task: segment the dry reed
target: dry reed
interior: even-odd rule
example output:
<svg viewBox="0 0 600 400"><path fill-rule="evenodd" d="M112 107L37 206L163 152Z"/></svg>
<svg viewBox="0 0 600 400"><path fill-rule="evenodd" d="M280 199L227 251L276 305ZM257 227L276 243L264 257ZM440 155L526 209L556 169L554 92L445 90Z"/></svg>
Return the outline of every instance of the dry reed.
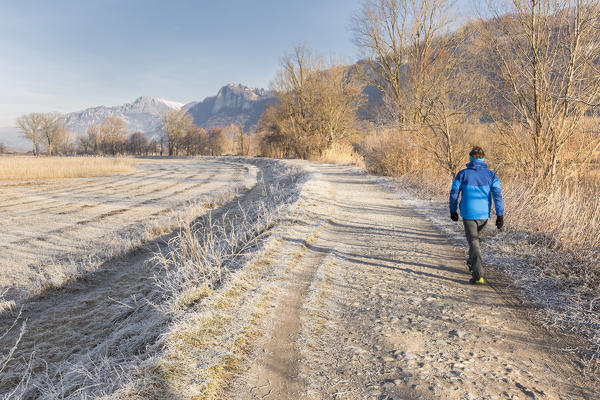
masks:
<svg viewBox="0 0 600 400"><path fill-rule="evenodd" d="M86 177L103 175L111 173L124 172L131 170L137 161L130 158L86 157L39 157L17 156L7 156L5 157L0 157L0 180L36 180Z"/></svg>
<svg viewBox="0 0 600 400"><path fill-rule="evenodd" d="M365 168L365 164L363 156L358 153L350 143L337 142L322 152L317 161L328 163L348 165L353 165L361 168Z"/></svg>

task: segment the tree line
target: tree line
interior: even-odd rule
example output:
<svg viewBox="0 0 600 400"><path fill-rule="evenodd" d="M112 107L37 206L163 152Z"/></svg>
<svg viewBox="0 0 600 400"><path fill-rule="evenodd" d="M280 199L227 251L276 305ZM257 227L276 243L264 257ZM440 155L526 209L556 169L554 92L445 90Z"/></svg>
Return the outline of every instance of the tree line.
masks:
<svg viewBox="0 0 600 400"><path fill-rule="evenodd" d="M184 111L173 110L163 113L158 129L159 134L151 139L143 132L130 133L126 121L119 116L108 116L102 123L89 126L85 134L73 136L66 125L64 115L57 113L30 113L17 118L16 124L23 136L31 142L33 154L61 155L76 154L99 155L121 155L125 154L138 155L210 155L215 156L234 151L236 143L241 140L242 146L239 154L244 154L243 140L246 135L241 127L233 126L226 128L215 127L207 131L194 125L191 116Z"/></svg>
<svg viewBox="0 0 600 400"><path fill-rule="evenodd" d="M352 19L353 39L362 59L350 67L338 62L327 63L304 45L299 45L283 57L273 85L280 102L267 110L258 124L262 154L287 157L317 158L336 143L347 142L363 155L377 173L401 174L426 168L448 175L455 174L463 165L467 147L484 143L508 172L535 177L547 187L582 173L600 149L597 112L600 102L600 11L598 3L592 0L514 0L502 9L494 1L486 12L492 18L472 20L457 29L452 14L454 2L446 0L365 0ZM375 110L366 110L366 87L376 91L382 100Z"/></svg>

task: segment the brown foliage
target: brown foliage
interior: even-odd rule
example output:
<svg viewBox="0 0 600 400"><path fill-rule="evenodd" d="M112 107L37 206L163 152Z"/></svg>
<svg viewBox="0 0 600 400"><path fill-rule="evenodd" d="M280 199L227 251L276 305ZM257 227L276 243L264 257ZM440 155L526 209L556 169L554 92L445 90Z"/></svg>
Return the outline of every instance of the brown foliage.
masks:
<svg viewBox="0 0 600 400"><path fill-rule="evenodd" d="M147 154L148 150L148 139L145 134L146 133L140 132L135 132L131 134L127 140L126 147L126 151L130 154L138 155Z"/></svg>
<svg viewBox="0 0 600 400"><path fill-rule="evenodd" d="M212 156L219 156L224 154L229 146L230 148L230 139L226 135L223 128L214 128L208 131L208 135L209 151Z"/></svg>
<svg viewBox="0 0 600 400"><path fill-rule="evenodd" d="M116 116L108 116L100 126L98 134L101 139L102 148L104 153L115 155L124 152L125 148L126 139L128 132L127 124L123 118Z"/></svg>
<svg viewBox="0 0 600 400"><path fill-rule="evenodd" d="M519 170L530 176L541 174L544 186L556 184L558 179L564 179L577 169L585 168L592 155L600 146L600 135L591 134L586 120L600 104L600 75L597 70L600 57L600 30L597 25L600 7L596 1L588 0L566 1L525 0L512 2L510 14L496 17L491 23L481 24L482 47L487 55L485 68L489 69L495 79L488 80L490 91L506 100L509 106L507 110L498 109L494 104L489 104L489 112L508 152L516 159L520 158Z"/></svg>
<svg viewBox="0 0 600 400"><path fill-rule="evenodd" d="M278 74L274 85L280 101L279 105L269 107L261 119L259 126L261 134L260 147L265 153L287 157L291 156L307 159L319 155L322 150L329 148L332 144L355 135L356 111L362 100L361 88L349 74L347 68L337 64L327 67L321 57L314 54L303 45L297 45L292 54L285 55L282 61L282 68Z"/></svg>
<svg viewBox="0 0 600 400"><path fill-rule="evenodd" d="M204 129L194 126L190 127L183 139L183 147L188 155L207 155L210 153L209 146L209 137L207 133Z"/></svg>
<svg viewBox="0 0 600 400"><path fill-rule="evenodd" d="M182 145L184 137L193 125L193 117L184 110L172 110L164 113L161 120L161 128L163 133L167 140L169 156L178 155L180 149Z"/></svg>

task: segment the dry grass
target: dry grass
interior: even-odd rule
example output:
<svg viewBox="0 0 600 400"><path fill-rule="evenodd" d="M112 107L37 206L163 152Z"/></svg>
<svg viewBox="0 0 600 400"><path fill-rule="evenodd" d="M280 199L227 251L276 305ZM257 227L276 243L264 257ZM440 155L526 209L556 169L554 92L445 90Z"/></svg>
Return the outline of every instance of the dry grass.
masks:
<svg viewBox="0 0 600 400"><path fill-rule="evenodd" d="M74 178L97 176L113 173L130 171L136 163L136 159L128 158L86 157L37 157L15 156L0 157L0 180L32 180Z"/></svg>
<svg viewBox="0 0 600 400"><path fill-rule="evenodd" d="M327 163L359 166L361 168L365 168L365 164L363 156L358 153L350 143L335 143L330 147L323 151L320 156L316 161Z"/></svg>
<svg viewBox="0 0 600 400"><path fill-rule="evenodd" d="M390 128L378 128L367 132L360 144L361 152L364 156L365 163L365 167L368 171L377 175L388 176L401 176L407 173L429 169L431 169L431 163L427 163L427 158L423 150L416 146L413 142L411 133Z"/></svg>
<svg viewBox="0 0 600 400"><path fill-rule="evenodd" d="M582 364L590 371L597 367L600 356L600 225L600 183L597 164L591 162L579 176L568 175L570 171L561 170L564 179L551 185L530 173L518 172L519 160L503 146L480 129L471 131L473 144L481 144L486 150L489 165L498 175L501 181L506 215L504 232L497 232L493 225L489 228L483 245L487 260L507 273L515 287L519 288L523 296L540 307L534 318L548 329L576 333L588 343L573 349L581 355ZM463 240L462 225L450 222L447 201L453 176L436 168L434 161L417 149L411 155L410 144L398 136L384 132L367 138L363 143L367 168L376 174L397 176L396 182L410 193L409 200L413 199L425 215L452 237ZM435 200L430 203L422 199ZM422 204L436 204L429 207Z"/></svg>
<svg viewBox="0 0 600 400"><path fill-rule="evenodd" d="M500 176L507 217L507 229L529 234L534 241L555 252L568 253L580 263L587 263L589 267L577 270L586 285L597 290L600 286L600 267L598 263L600 256L600 204L597 200L600 193L599 167L592 163L578 179L570 178L550 187L539 178L516 171L521 160L491 135L488 125L474 125L468 127L471 144L485 146L489 166ZM446 201L453 177L446 171L439 168L432 156L413 143L409 132L380 128L367 133L361 144L361 150L365 156L366 168L377 175L397 176L405 188L413 189L419 197L436 198ZM468 162L466 154L462 154L464 163ZM572 276L574 271L563 271Z"/></svg>
<svg viewBox="0 0 600 400"><path fill-rule="evenodd" d="M266 185L261 184L270 204L260 200L247 209L240 206L217 217L210 212L192 224L184 224L177 235L170 240L167 249L156 254L153 260L163 268L164 274L156 277L157 284L164 293L165 303L162 310L166 313L176 313L181 309L189 306L204 297L221 284L226 274L236 267L236 263L254 252L263 238L269 234L271 229L280 217L285 202L282 198L277 185Z"/></svg>
<svg viewBox="0 0 600 400"><path fill-rule="evenodd" d="M272 229L280 226L281 219L289 212L288 206L296 200L295 182L292 186L262 185L262 199L254 199L218 217L207 216L193 224L182 227L181 232L168 243L168 249L156 254L155 261L165 272L156 278L158 286L163 292L164 303L159 308L172 316L173 322L160 342L162 353L154 357L136 374L141 376L113 395L112 398L171 398L180 397L209 400L226 398L224 393L233 376L240 371L240 367L251 352L254 339L261 334L260 323L276 293L276 275L284 273L283 269L274 271L273 264L279 261L281 248L286 242L281 238L281 228L273 235ZM290 169L285 172L296 182L301 172Z"/></svg>
<svg viewBox="0 0 600 400"><path fill-rule="evenodd" d="M255 167L225 163L216 160L188 159L184 162L167 160L142 161L131 173L106 175L101 177L74 179L59 179L31 184L11 181L6 181L0 194L0 205L4 229L0 234L2 245L0 264L0 292L9 287L7 298L0 297L0 310L12 305L2 300L21 300L61 285L74 278L94 270L106 260L125 253L179 227L180 220L192 220L211 208L230 201L239 194L255 185L258 171Z"/></svg>

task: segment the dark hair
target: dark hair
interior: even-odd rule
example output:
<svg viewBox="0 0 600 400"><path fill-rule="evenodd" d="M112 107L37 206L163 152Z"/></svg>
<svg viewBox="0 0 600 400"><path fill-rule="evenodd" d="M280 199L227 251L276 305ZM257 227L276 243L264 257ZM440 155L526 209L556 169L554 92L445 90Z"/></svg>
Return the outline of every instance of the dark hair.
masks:
<svg viewBox="0 0 600 400"><path fill-rule="evenodd" d="M474 146L470 152L469 155L474 158L476 159L480 159L485 157L485 155L484 151L481 147L477 146Z"/></svg>

